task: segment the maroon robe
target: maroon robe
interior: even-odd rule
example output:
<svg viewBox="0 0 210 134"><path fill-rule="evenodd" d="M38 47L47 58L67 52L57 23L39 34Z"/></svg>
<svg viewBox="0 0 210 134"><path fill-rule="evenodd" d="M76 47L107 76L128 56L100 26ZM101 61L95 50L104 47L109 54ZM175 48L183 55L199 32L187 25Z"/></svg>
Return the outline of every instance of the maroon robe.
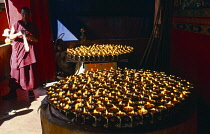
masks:
<svg viewBox="0 0 210 134"><path fill-rule="evenodd" d="M9 85L11 89L15 89L20 88L26 90L32 90L36 88L37 88L38 84L36 79L35 68L36 59L34 51L34 46L35 48L36 43L31 41L32 40L28 39L29 48L30 48L29 52L26 52L24 47L23 38L22 36L18 36L17 38L13 40L12 45L12 52L10 62L11 67L11 71L10 73L11 77ZM15 33L17 33L22 30L26 30L26 33L36 37L37 39L38 37L38 31L36 26L34 23L30 22L25 25L22 20L20 20L13 25L13 26L15 30Z"/></svg>

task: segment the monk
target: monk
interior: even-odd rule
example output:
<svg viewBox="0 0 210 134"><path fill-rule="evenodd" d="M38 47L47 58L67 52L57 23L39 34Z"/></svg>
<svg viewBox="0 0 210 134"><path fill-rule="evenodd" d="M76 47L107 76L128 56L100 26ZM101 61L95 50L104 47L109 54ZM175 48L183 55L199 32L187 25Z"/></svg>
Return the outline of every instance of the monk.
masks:
<svg viewBox="0 0 210 134"><path fill-rule="evenodd" d="M34 95L33 90L37 88L38 86L37 80L35 72L36 66L35 68L36 62L36 58L34 50L34 48L37 44L39 35L38 30L36 25L30 21L30 10L28 7L25 7L21 8L21 13L22 19L17 21L18 22L14 23L10 31L10 36L9 36L12 41L12 52L10 62L11 69L10 76L11 76L9 82L10 91L7 95L2 98L5 99L11 99L17 97L16 89L22 89L28 91L28 94L29 98L34 98Z"/></svg>

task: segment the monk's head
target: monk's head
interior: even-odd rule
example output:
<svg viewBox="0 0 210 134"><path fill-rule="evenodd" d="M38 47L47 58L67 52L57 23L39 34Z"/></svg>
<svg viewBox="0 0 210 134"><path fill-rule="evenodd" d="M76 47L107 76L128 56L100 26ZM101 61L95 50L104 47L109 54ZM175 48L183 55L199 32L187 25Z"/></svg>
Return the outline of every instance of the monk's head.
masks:
<svg viewBox="0 0 210 134"><path fill-rule="evenodd" d="M30 9L27 7L23 7L22 9L21 7L21 13L22 19L26 24L30 19Z"/></svg>

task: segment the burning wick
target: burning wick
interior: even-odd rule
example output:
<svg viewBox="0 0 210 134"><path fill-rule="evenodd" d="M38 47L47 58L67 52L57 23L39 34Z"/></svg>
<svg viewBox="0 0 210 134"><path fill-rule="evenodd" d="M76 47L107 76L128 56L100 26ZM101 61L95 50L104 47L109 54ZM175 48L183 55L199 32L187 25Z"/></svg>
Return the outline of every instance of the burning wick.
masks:
<svg viewBox="0 0 210 134"><path fill-rule="evenodd" d="M124 106L124 110L128 111L132 111L134 108L131 106L129 106L129 101L128 104L125 108Z"/></svg>
<svg viewBox="0 0 210 134"><path fill-rule="evenodd" d="M143 115L143 114L147 114L148 112L145 108L141 106L140 109L139 111L138 109L138 114Z"/></svg>

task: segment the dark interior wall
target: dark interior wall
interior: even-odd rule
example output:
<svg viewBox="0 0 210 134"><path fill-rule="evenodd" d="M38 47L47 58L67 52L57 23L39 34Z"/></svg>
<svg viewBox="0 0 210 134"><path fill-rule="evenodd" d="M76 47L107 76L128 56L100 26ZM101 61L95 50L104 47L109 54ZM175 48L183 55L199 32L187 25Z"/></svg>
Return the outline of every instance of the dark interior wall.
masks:
<svg viewBox="0 0 210 134"><path fill-rule="evenodd" d="M54 35L53 35L55 40L57 37L57 19L70 31L79 39L81 34L79 30L83 27L87 29L86 36L87 34L87 39L111 39L122 38L120 39L127 38L136 38L149 37L151 33L153 27L154 9L154 0L113 0L70 0L54 0L50 1L51 13L51 19L52 27Z"/></svg>
<svg viewBox="0 0 210 134"><path fill-rule="evenodd" d="M172 73L185 79L193 83L197 94L197 117L198 134L209 134L210 132L209 125L210 127L210 117L209 113L210 107L210 61L209 63L210 55L210 44L209 46L210 38L210 28L209 24L210 14L210 8L195 8L191 9L184 9L176 11L173 20L174 29L172 31L172 35L171 58L171 69Z"/></svg>
<svg viewBox="0 0 210 134"><path fill-rule="evenodd" d="M198 92L200 98L206 103L210 106L210 87L209 83L210 79L210 61L209 63L210 55L210 48L209 44L210 40L209 35L210 37L210 28L209 24L210 14L210 8L204 8L202 9L189 9L179 10L175 12L173 19L173 23L174 27L172 31L172 37L171 56L171 60L170 58L171 64L171 72L188 80L192 82Z"/></svg>

